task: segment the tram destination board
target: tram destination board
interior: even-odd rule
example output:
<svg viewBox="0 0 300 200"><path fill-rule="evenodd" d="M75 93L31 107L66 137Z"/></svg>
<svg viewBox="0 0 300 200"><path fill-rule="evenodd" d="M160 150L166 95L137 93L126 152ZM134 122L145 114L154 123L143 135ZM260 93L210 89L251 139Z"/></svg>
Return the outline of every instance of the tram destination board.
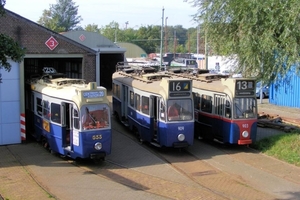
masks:
<svg viewBox="0 0 300 200"><path fill-rule="evenodd" d="M255 81L253 80L237 80L235 86L236 97L237 96L251 96L255 94Z"/></svg>
<svg viewBox="0 0 300 200"><path fill-rule="evenodd" d="M170 97L174 97L189 96L191 91L191 81L189 80L184 80L176 81L174 80L169 82L169 91Z"/></svg>
<svg viewBox="0 0 300 200"><path fill-rule="evenodd" d="M86 98L100 98L105 96L105 92L103 91L84 91L83 93L83 97Z"/></svg>

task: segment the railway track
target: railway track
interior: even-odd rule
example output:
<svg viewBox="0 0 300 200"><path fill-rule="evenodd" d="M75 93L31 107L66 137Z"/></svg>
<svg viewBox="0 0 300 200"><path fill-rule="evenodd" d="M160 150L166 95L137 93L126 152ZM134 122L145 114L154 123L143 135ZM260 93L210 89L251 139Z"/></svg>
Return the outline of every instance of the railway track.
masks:
<svg viewBox="0 0 300 200"><path fill-rule="evenodd" d="M245 179L243 168L248 169L243 165L249 165L232 152L247 152L247 147L239 147L231 149L217 145L208 144L201 141L195 140L195 144L191 147L182 150L167 148L159 148L146 144L140 145L135 136L118 123L113 121L113 127L114 140L127 138L130 143L124 143L124 147L120 147L114 148L113 156L108 156L107 160L99 165L89 164L79 164L78 166L94 174L119 183L135 190L142 190L169 199L252 199L275 199L279 197L270 190L266 190L259 185L255 185L255 181L251 180ZM239 173L234 172L229 170L230 163L240 163L234 166ZM149 159L154 156L157 159Z"/></svg>

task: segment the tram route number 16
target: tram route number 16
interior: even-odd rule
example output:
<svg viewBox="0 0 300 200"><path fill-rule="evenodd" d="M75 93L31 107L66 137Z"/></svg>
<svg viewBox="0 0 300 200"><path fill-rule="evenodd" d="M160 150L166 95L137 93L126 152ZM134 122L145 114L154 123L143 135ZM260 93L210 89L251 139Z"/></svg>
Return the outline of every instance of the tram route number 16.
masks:
<svg viewBox="0 0 300 200"><path fill-rule="evenodd" d="M191 82L189 81L170 81L170 85L168 86L170 86L169 90L172 92L188 91L190 90L190 86Z"/></svg>
<svg viewBox="0 0 300 200"><path fill-rule="evenodd" d="M181 86L180 82L175 83L177 82L173 82L172 86L171 91L181 91Z"/></svg>

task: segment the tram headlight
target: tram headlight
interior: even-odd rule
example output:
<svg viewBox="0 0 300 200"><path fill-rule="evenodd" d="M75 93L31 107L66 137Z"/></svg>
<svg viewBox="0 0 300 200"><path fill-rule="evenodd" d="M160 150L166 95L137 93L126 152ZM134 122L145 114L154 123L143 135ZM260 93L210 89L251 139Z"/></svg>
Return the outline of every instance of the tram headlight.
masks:
<svg viewBox="0 0 300 200"><path fill-rule="evenodd" d="M245 138L247 138L249 135L248 131L243 131L242 136Z"/></svg>
<svg viewBox="0 0 300 200"><path fill-rule="evenodd" d="M102 143L98 142L96 144L95 142L94 148L97 150L101 150L102 148Z"/></svg>
<svg viewBox="0 0 300 200"><path fill-rule="evenodd" d="M184 141L185 139L185 135L183 134L179 134L178 137L179 142L180 141Z"/></svg>

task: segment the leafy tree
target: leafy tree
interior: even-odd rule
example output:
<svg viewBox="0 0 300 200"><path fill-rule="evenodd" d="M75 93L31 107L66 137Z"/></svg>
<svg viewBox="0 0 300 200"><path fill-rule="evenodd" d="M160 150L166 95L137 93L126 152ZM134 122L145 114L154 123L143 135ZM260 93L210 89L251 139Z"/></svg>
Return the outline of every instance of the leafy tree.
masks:
<svg viewBox="0 0 300 200"><path fill-rule="evenodd" d="M107 25L101 28L101 34L107 38L112 41L118 42L119 41L123 41L120 39L121 37L122 32L119 28L119 23L118 23L114 21L111 22Z"/></svg>
<svg viewBox="0 0 300 200"><path fill-rule="evenodd" d="M239 70L243 70L249 75L255 75L260 79L269 82L277 78L285 75L291 68L294 65L300 61L299 52L300 43L299 24L300 17L299 13L300 1L296 0L267 0L261 1L237 0L184 0L198 7L198 12L195 16L202 25L201 29L207 36L209 44L215 54L229 56L236 56L238 63ZM298 63L296 69L299 71Z"/></svg>
<svg viewBox="0 0 300 200"><path fill-rule="evenodd" d="M77 25L82 21L82 20L81 16L78 16L78 8L72 0L57 0L57 4L50 4L50 9L48 10L44 10L42 15L38 21L38 23L54 31L59 32L64 32L76 29L78 29Z"/></svg>
<svg viewBox="0 0 300 200"><path fill-rule="evenodd" d="M136 34L136 39L131 41L133 43L139 46L146 51L147 54L156 52L160 52L160 46L161 30L160 26L150 26L146 27L144 26L139 28Z"/></svg>
<svg viewBox="0 0 300 200"><path fill-rule="evenodd" d="M100 33L101 31L101 29L97 27L99 26L95 24L88 24L85 28L84 30L91 32L93 32Z"/></svg>
<svg viewBox="0 0 300 200"><path fill-rule="evenodd" d="M11 66L7 59L9 58L16 62L20 62L22 61L25 54L25 50L16 42L10 37L0 33L0 68L2 68L2 66L5 70L9 71L11 70ZM0 16L1 16L5 15L5 11L4 7L6 2L5 0L0 0Z"/></svg>

